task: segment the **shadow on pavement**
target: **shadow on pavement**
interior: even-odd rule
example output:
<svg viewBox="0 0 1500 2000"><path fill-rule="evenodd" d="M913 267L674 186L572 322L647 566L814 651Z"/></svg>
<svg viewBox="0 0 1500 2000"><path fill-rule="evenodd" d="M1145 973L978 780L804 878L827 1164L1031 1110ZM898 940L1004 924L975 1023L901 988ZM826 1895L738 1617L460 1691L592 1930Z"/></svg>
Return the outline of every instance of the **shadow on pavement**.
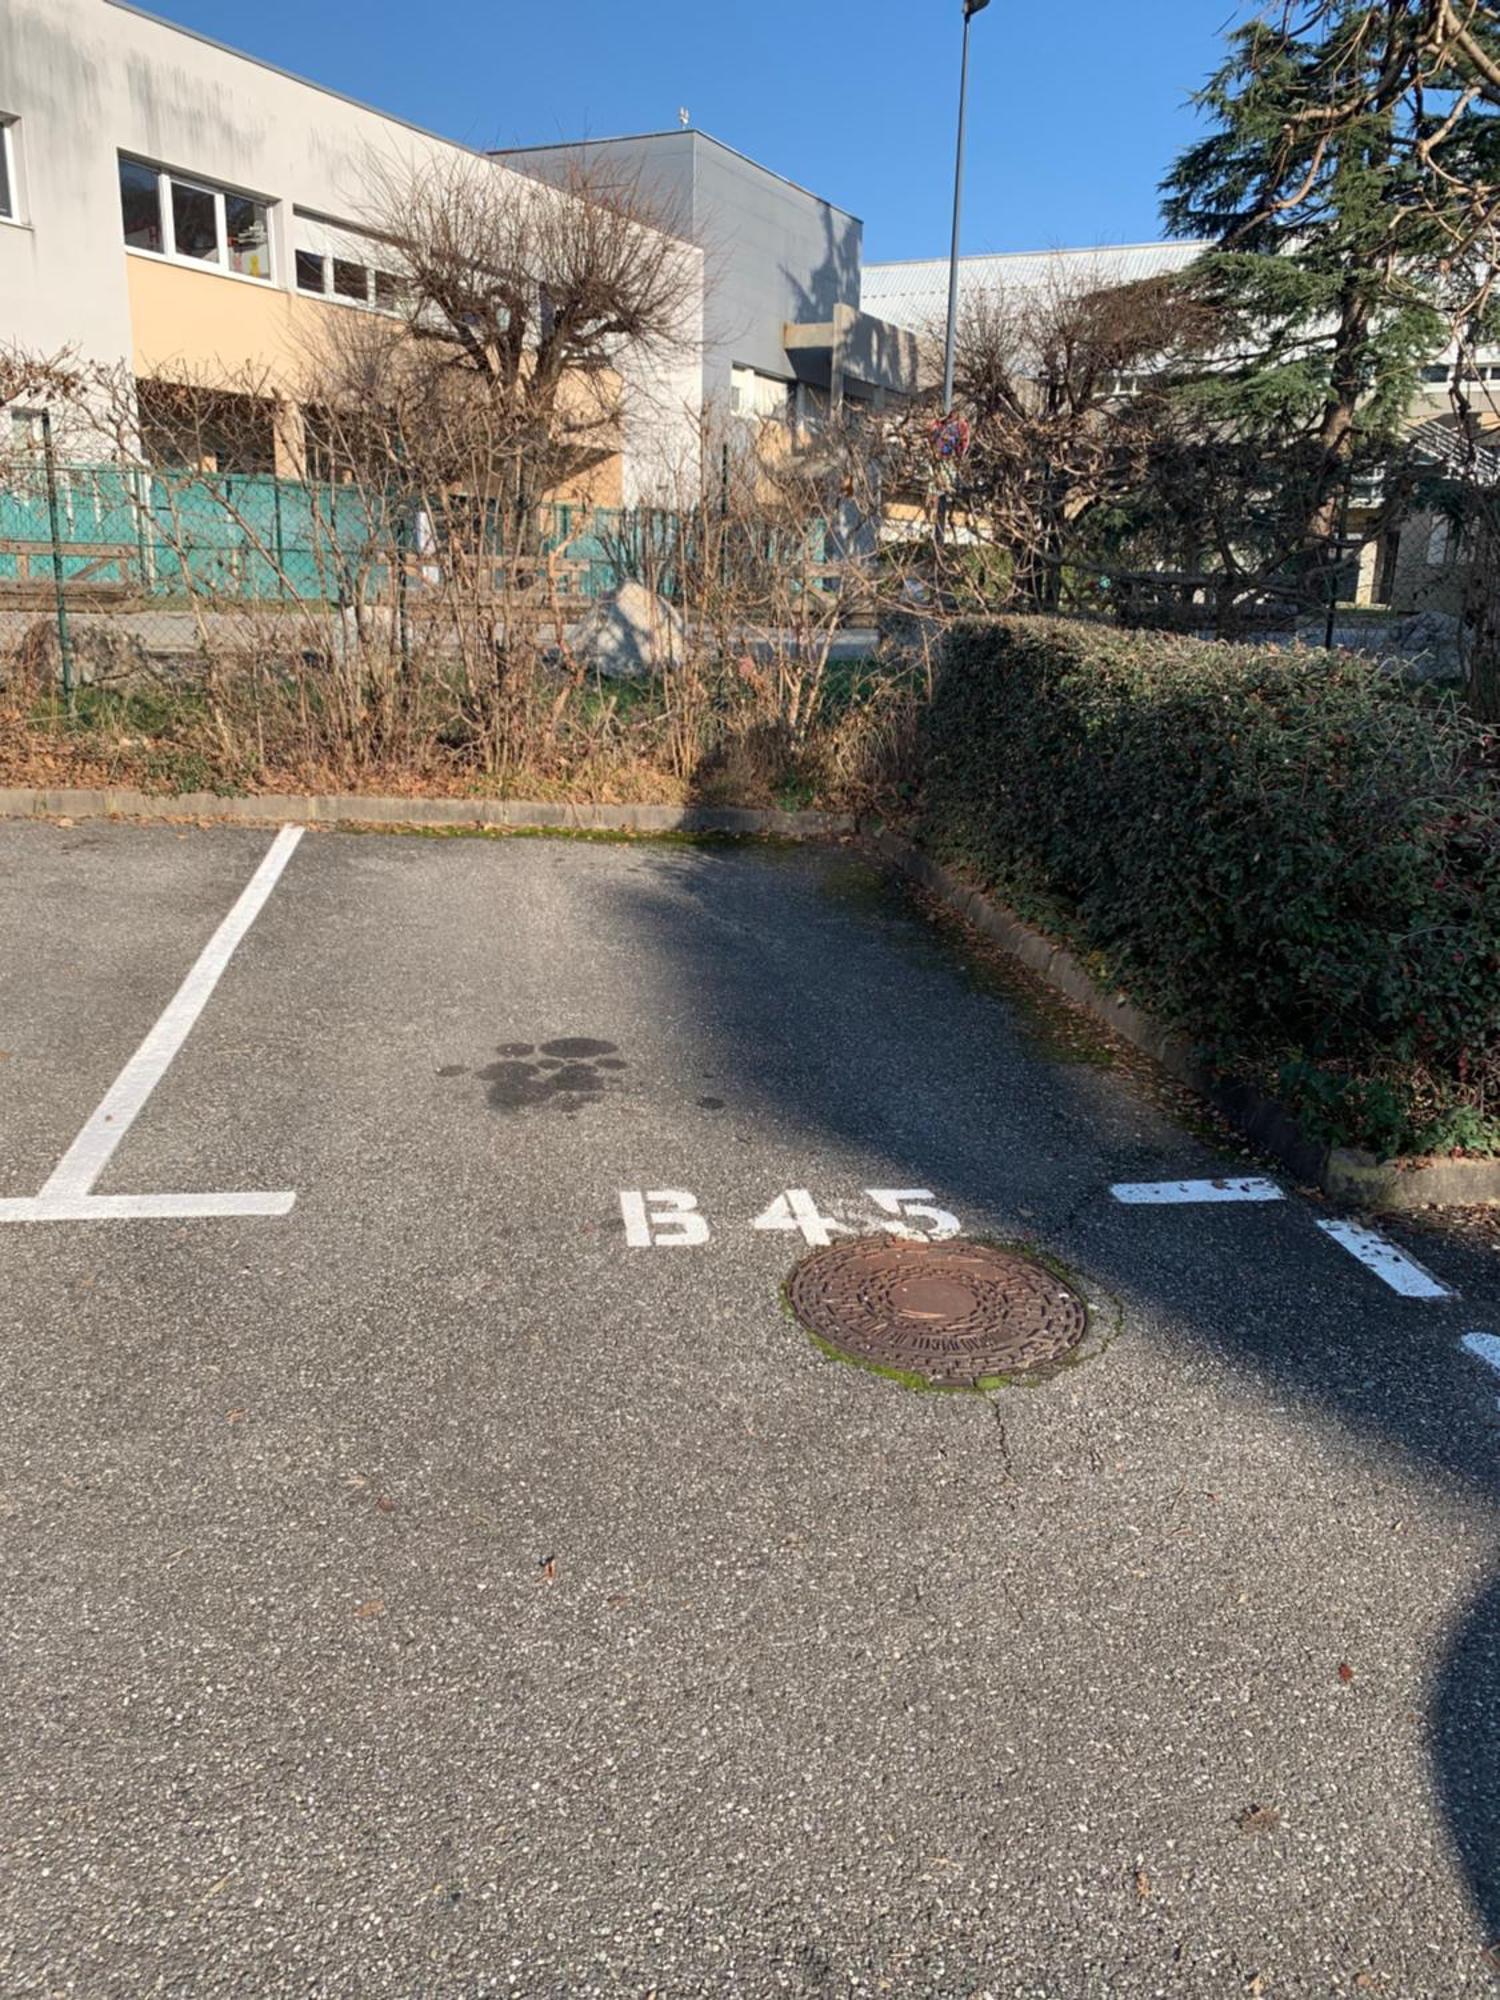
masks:
<svg viewBox="0 0 1500 2000"><path fill-rule="evenodd" d="M859 859L824 852L726 849L650 861L635 873L638 886L620 911L675 989L691 994L726 1090L761 1102L779 1119L863 1149L879 1149L954 1203L1033 1218L1016 1229L1079 1265L1090 1283L1135 1307L1165 1311L1199 1342L1360 1436L1392 1447L1423 1472L1488 1500L1500 1499L1493 1425L1482 1383L1456 1353L1459 1330L1495 1318L1500 1282L1483 1253L1440 1253L1436 1261L1468 1294L1460 1305L1420 1306L1379 1296L1377 1283L1330 1260L1330 1247L1293 1203L1277 1248L1306 1301L1334 1295L1346 1304L1307 1319L1258 1307L1244 1270L1185 1274L1139 1260L1106 1192L1109 1181L1223 1171L1223 1154L1143 1113L1134 1087L1083 1060L1061 1060L998 999L963 949L931 926L903 890ZM1428 1743L1453 1845L1467 1875L1485 1945L1500 1938L1500 1578L1454 1633L1429 1698Z"/></svg>

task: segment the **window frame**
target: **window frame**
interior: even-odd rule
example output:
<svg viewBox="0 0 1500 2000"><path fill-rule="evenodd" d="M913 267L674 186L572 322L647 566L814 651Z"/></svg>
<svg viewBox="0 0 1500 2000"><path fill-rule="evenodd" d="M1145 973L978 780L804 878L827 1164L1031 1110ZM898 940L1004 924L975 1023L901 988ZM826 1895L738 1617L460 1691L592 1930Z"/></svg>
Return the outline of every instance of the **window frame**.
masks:
<svg viewBox="0 0 1500 2000"><path fill-rule="evenodd" d="M347 257L330 255L326 261L331 283L328 296L340 302L369 308L371 302L373 270L369 264ZM348 274L358 273L363 281L362 291L357 294L352 290L344 288L340 278L340 272Z"/></svg>
<svg viewBox="0 0 1500 2000"><path fill-rule="evenodd" d="M19 115L0 113L0 177L3 181L6 205L0 205L0 222L21 226L23 222L20 180L14 133L20 122Z"/></svg>
<svg viewBox="0 0 1500 2000"><path fill-rule="evenodd" d="M406 282L400 275L382 267L332 252L296 246L293 251L294 288L299 296L390 317L401 317ZM336 264L348 270L360 269L366 277L365 292L359 296L338 289L334 274ZM321 271L322 283L318 288L304 284L298 270L299 259L315 262ZM389 302L381 300L382 283L389 289Z"/></svg>
<svg viewBox="0 0 1500 2000"><path fill-rule="evenodd" d="M159 177L159 199L164 182L166 198L163 208L165 253L175 261L197 268L206 266L224 272L229 271L222 193L215 189L182 176L163 173ZM207 196L212 203L215 240L212 256L183 251L178 245L177 214L178 190L189 196Z"/></svg>
<svg viewBox="0 0 1500 2000"><path fill-rule="evenodd" d="M293 204L290 223L291 287L300 297L398 319L406 312L410 289L410 278L380 261L382 252L389 256L389 240L357 224ZM334 267L362 271L365 285L360 294L338 289ZM303 284L299 268L304 261L318 266L322 284L315 286Z"/></svg>
<svg viewBox="0 0 1500 2000"><path fill-rule="evenodd" d="M121 165L128 164L156 176L158 213L163 246L160 250L124 243L126 253L173 264L180 268L210 273L263 288L279 286L272 217L277 204L273 198L246 189L221 185L121 150L117 154L117 182ZM263 275L234 269L230 261L231 249L228 235L226 201L231 197L247 200L265 212L265 253L268 268ZM213 202L216 240L214 257L210 258L179 251L176 238L176 220L172 189L176 186L194 194L209 196Z"/></svg>
<svg viewBox="0 0 1500 2000"><path fill-rule="evenodd" d="M299 295L327 300L331 296L329 266L331 260L325 253L300 247L293 247L293 287ZM317 286L306 285L303 281L302 269L304 262L318 266L319 282Z"/></svg>

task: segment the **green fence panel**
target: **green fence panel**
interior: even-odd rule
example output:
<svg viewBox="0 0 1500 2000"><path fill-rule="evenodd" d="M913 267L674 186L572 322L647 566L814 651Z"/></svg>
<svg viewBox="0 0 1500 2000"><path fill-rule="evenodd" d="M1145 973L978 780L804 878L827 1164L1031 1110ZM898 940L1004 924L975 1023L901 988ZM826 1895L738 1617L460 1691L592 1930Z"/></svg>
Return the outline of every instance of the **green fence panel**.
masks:
<svg viewBox="0 0 1500 2000"><path fill-rule="evenodd" d="M152 473L109 465L57 465L58 528L64 575L127 587L135 593L168 600L199 596L255 602L334 602L379 594L390 586L395 553L440 566L450 531L502 558L508 549L510 522L500 503L437 500L421 508L371 487L280 479L261 473ZM603 597L627 577L650 578L669 596L677 594L683 565L694 554L694 521L657 509L597 509L562 503L542 510L543 551L563 551L571 578L585 597ZM52 544L45 466L29 459L0 468L0 582L50 575Z"/></svg>

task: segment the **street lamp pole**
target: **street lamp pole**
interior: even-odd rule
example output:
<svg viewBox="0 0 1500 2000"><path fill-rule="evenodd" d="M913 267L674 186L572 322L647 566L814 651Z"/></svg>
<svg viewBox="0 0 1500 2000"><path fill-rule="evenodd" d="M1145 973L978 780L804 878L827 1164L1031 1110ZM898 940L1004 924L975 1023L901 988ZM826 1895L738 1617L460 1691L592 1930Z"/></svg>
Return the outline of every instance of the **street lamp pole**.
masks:
<svg viewBox="0 0 1500 2000"><path fill-rule="evenodd" d="M970 24L973 16L989 4L989 0L964 0L964 18L953 210L942 407L944 416L951 414L954 402L961 210L964 158Z"/></svg>

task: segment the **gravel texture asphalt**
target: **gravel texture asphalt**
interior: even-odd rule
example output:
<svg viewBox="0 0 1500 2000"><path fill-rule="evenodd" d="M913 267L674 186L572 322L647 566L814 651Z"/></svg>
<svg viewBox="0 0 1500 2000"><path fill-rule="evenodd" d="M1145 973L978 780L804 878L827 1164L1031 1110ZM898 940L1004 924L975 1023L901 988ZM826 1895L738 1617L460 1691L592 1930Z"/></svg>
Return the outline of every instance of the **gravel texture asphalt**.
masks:
<svg viewBox="0 0 1500 2000"><path fill-rule="evenodd" d="M989 1995L998 2000L1373 1993L1422 2000L1495 1991L1500 1933L1500 1589L1496 1577L1500 1381L1460 1341L1500 1325L1500 1260L1482 1237L1407 1237L1455 1297L1401 1299L1316 1229L1316 1202L1127 1208L1109 1184L1247 1171L1243 1160L1184 1125L1134 1065L1022 1003L851 852L308 832L98 1191L296 1190L287 1218L0 1224L0 1694L0 1994L462 2000L504 1995ZM34 1196L268 849L264 831L0 824L0 1196ZM868 1188L926 1188L976 1236L1033 1243L1062 1262L1095 1308L1089 1358L1039 1387L927 1396L823 1358L779 1303L801 1239L750 1225L787 1188L853 1213ZM620 1191L690 1190L711 1231L697 1247L627 1248Z"/></svg>

